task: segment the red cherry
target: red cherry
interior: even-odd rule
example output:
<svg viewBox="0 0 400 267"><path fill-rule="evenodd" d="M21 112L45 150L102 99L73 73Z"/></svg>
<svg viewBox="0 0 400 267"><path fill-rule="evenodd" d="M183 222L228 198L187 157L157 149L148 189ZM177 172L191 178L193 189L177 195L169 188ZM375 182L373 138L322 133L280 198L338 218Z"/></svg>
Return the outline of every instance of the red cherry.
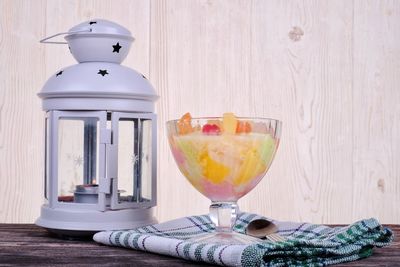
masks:
<svg viewBox="0 0 400 267"><path fill-rule="evenodd" d="M205 124L202 128L202 132L205 134L212 135L216 135L220 134L220 129L217 125L213 124Z"/></svg>

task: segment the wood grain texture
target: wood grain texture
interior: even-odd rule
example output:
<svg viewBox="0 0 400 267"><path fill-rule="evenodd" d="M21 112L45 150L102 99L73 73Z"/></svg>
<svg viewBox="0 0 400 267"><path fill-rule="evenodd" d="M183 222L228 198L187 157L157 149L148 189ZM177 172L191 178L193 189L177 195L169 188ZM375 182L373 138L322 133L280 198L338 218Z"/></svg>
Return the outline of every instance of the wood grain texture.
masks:
<svg viewBox="0 0 400 267"><path fill-rule="evenodd" d="M283 136L275 161L263 182L243 200L247 210L253 209L254 203L260 203L255 211L277 218L306 221L331 222L347 222L351 216L351 210L346 208L351 200L351 148L351 90L352 8L349 1L332 1L323 3L319 1L292 1L288 2L274 1L270 2L258 1L253 4L252 42L251 87L253 94L253 105L254 113L264 116L273 116L283 120ZM297 30L299 36L293 37Z"/></svg>
<svg viewBox="0 0 400 267"><path fill-rule="evenodd" d="M228 110L242 116L265 116L283 120L283 134L279 150L269 172L260 184L239 202L241 209L284 220L301 220L319 223L349 223L359 218L376 217L385 223L400 223L400 138L400 92L398 88L400 73L400 2L387 0L379 1L344 0L332 1L276 1L150 0L82 0L43 0L34 2L25 0L2 0L0 7L0 222L33 222L38 215L42 201L43 145L43 114L37 94L47 78L63 67L76 63L64 45L40 45L38 39L67 30L78 23L95 18L103 18L115 21L130 29L136 39L124 64L141 72L148 77L160 96L157 106L158 120L158 198L157 217L161 221L191 214L202 214L208 211L209 201L194 189L180 173L170 153L166 137L165 120L177 118L188 111L197 116L219 115Z"/></svg>
<svg viewBox="0 0 400 267"><path fill-rule="evenodd" d="M210 266L212 265L198 263L176 258L127 249L101 245L89 240L84 241L64 240L49 236L45 230L36 226L27 224L0 224L0 266L49 266L62 265L85 266L91 265L112 266ZM397 266L400 261L400 242L396 239L390 246L383 248L374 248L373 255L368 258L348 263L335 265L336 266ZM389 225L396 235L400 234L400 225Z"/></svg>
<svg viewBox="0 0 400 267"><path fill-rule="evenodd" d="M353 117L353 155L353 214L354 218L369 217L375 216L386 222L396 222L400 221L400 124L400 30L399 26L400 18L400 1L360 1L356 0L353 10L357 10L354 15L354 36Z"/></svg>
<svg viewBox="0 0 400 267"><path fill-rule="evenodd" d="M39 212L43 194L42 168L43 164L43 115L40 111L40 101L36 95L43 82L46 78L45 71L44 47L40 45L38 41L45 33L45 23L46 1L16 1L6 0L0 2L0 120L0 222L32 222Z"/></svg>
<svg viewBox="0 0 400 267"><path fill-rule="evenodd" d="M57 265L88 266L98 265L105 266L141 266L145 267L158 266L211 266L204 264L198 264L180 259L128 249L106 246L98 244L91 240L65 240L49 235L44 229L34 225L24 224L0 224L0 266L53 266Z"/></svg>

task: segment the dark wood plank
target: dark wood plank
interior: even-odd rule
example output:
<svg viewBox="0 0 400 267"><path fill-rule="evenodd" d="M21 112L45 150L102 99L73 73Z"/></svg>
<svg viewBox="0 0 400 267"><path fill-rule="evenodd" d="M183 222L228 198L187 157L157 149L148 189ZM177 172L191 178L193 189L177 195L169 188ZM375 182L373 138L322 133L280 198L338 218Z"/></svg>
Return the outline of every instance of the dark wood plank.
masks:
<svg viewBox="0 0 400 267"><path fill-rule="evenodd" d="M41 228L31 224L0 224L0 266L20 265L29 266L44 266L63 265L70 264L76 266L100 265L111 266L157 266L161 267L166 266L211 266L204 264L199 264L171 257L153 254L127 249L100 245L90 240L65 240L51 236L48 232ZM376 248L373 255L367 259L335 266L400 266L400 242L395 240L390 246L382 249ZM400 234L400 225L389 225L394 231L396 235Z"/></svg>
<svg viewBox="0 0 400 267"><path fill-rule="evenodd" d="M183 260L171 257L147 253L128 249L106 246L98 244L90 240L65 240L49 235L48 232L41 228L30 224L0 224L0 266L18 265L31 266L49 266L70 264L74 266L96 265L115 266L124 266L128 265L143 266L188 266L188 264L199 266L210 266L203 264L197 264Z"/></svg>

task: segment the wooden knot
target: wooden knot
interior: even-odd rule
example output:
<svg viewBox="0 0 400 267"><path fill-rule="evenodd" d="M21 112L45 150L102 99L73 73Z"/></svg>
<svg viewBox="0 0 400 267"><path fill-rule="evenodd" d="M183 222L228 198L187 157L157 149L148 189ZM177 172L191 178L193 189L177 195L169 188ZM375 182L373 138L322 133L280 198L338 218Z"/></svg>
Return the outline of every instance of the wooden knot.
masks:
<svg viewBox="0 0 400 267"><path fill-rule="evenodd" d="M291 31L290 31L288 35L290 39L294 42L300 41L302 36L304 35L304 32L300 27L294 26Z"/></svg>

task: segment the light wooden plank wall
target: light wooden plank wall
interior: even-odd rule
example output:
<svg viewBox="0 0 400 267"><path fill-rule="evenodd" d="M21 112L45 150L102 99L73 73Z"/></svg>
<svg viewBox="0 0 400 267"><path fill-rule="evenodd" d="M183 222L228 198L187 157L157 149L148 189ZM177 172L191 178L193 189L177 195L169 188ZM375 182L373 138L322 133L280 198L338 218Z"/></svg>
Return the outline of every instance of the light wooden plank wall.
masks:
<svg viewBox="0 0 400 267"><path fill-rule="evenodd" d="M279 219L312 221L318 223L347 223L364 217L376 217L386 223L400 223L400 40L400 1L347 0L327 1L252 1L160 0L144 1L114 0L54 1L0 0L0 222L33 222L38 215L42 200L43 148L43 114L36 94L49 76L74 62L65 46L41 45L37 41L45 36L66 30L80 22L94 18L103 18L116 21L132 30L136 40L127 59L123 64L138 70L148 76L160 96L157 106L159 134L158 197L157 217L162 221L191 214L207 213L209 202L189 185L178 171L169 151L164 124L166 120L176 118L188 111L197 116L219 115L228 110L243 116L264 116L278 118L284 121L281 145L270 171L261 183L239 202L241 209L262 214Z"/></svg>

